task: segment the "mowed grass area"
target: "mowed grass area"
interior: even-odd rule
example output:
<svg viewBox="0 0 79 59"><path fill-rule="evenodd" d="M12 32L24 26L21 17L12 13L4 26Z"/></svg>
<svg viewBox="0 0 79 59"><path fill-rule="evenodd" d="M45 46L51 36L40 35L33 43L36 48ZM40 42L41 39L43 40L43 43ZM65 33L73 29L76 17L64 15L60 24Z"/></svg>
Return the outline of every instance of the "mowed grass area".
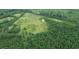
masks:
<svg viewBox="0 0 79 59"><path fill-rule="evenodd" d="M41 21L43 20L43 17L35 15L31 13L25 13L21 18L17 20L14 24L15 25L18 27L20 27L20 32L23 31L28 33L37 34L38 33L47 31L47 25L45 21ZM22 33L21 32L21 34L22 34Z"/></svg>
<svg viewBox="0 0 79 59"><path fill-rule="evenodd" d="M55 48L59 49L62 48L60 49L69 48L79 48L79 16L78 18L79 14L79 10L34 10L35 11L33 12L31 12L32 11L34 11L33 10L30 10L30 12L29 11L24 11L26 10L22 11L22 10L16 13L16 10L13 11L13 10L9 12L10 15L9 16L5 16L7 15L7 13L1 18L0 19L0 48L19 49L17 48L26 49L24 48L33 49L43 49L41 48L46 49L46 48L49 49L57 49ZM13 13L11 14L11 12L15 12Z"/></svg>

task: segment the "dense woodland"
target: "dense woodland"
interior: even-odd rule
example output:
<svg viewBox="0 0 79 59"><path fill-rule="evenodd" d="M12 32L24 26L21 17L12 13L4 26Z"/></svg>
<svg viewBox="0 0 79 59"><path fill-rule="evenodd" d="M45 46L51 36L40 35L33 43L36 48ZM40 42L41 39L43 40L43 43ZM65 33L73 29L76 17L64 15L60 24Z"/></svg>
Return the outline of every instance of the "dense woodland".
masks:
<svg viewBox="0 0 79 59"><path fill-rule="evenodd" d="M69 10L63 9L65 10L61 9L0 9L0 48L12 49L16 49L20 48L22 49L26 48L31 49L53 49L51 48L55 49L72 48L79 48L79 10L73 9L67 9ZM30 18L33 20L38 18L35 18L34 16L38 17L43 18L47 25L46 24L47 28L47 31L34 34L32 34L36 31L34 30L36 29L32 26L31 26L27 27L26 25L26 28L22 29L19 28L19 24L18 27L14 24L17 20L21 19L25 13L28 13L29 14L28 18L29 17L28 21ZM29 27L30 28L31 27L31 29L29 29L30 32L26 31L25 30L27 29L27 31ZM20 21L20 22L21 23L23 20ZM20 30L21 32L19 35ZM28 15L24 16L27 17L27 16ZM37 22L39 22L41 24L38 20ZM33 18L31 18L32 16ZM40 28L42 28L41 26ZM33 33L32 31L34 31Z"/></svg>

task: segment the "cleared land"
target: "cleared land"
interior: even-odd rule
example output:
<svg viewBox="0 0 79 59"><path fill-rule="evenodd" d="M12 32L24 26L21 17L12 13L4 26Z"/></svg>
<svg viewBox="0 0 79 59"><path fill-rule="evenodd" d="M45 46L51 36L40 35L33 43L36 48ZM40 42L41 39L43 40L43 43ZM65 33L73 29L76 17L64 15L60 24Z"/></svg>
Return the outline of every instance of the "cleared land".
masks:
<svg viewBox="0 0 79 59"><path fill-rule="evenodd" d="M42 21L43 18L40 16L35 15L30 13L25 13L21 18L17 20L14 24L15 25L20 28L21 31L23 31L34 34L47 31L47 25L45 21Z"/></svg>

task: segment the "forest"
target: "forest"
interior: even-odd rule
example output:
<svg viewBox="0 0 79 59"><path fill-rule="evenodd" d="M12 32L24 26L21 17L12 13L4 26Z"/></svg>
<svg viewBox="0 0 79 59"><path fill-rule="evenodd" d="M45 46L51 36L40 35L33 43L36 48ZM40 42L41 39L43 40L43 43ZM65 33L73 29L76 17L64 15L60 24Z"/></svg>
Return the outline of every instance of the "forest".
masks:
<svg viewBox="0 0 79 59"><path fill-rule="evenodd" d="M79 10L77 9L0 9L0 49L78 49L79 47Z"/></svg>

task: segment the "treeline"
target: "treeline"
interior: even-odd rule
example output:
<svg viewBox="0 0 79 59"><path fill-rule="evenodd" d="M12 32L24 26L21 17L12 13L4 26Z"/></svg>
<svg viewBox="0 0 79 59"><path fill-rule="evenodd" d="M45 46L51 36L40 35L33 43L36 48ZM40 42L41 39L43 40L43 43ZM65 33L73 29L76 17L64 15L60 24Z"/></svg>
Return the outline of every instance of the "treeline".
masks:
<svg viewBox="0 0 79 59"><path fill-rule="evenodd" d="M31 12L27 9L23 10L25 9L0 9L0 18L3 18L13 16L14 14L26 12Z"/></svg>
<svg viewBox="0 0 79 59"><path fill-rule="evenodd" d="M48 17L60 19L62 20L67 18L73 14L73 13L79 11L77 10L73 10L69 9L65 10L67 9L37 9L35 10L30 10L31 12L38 15L42 15Z"/></svg>

